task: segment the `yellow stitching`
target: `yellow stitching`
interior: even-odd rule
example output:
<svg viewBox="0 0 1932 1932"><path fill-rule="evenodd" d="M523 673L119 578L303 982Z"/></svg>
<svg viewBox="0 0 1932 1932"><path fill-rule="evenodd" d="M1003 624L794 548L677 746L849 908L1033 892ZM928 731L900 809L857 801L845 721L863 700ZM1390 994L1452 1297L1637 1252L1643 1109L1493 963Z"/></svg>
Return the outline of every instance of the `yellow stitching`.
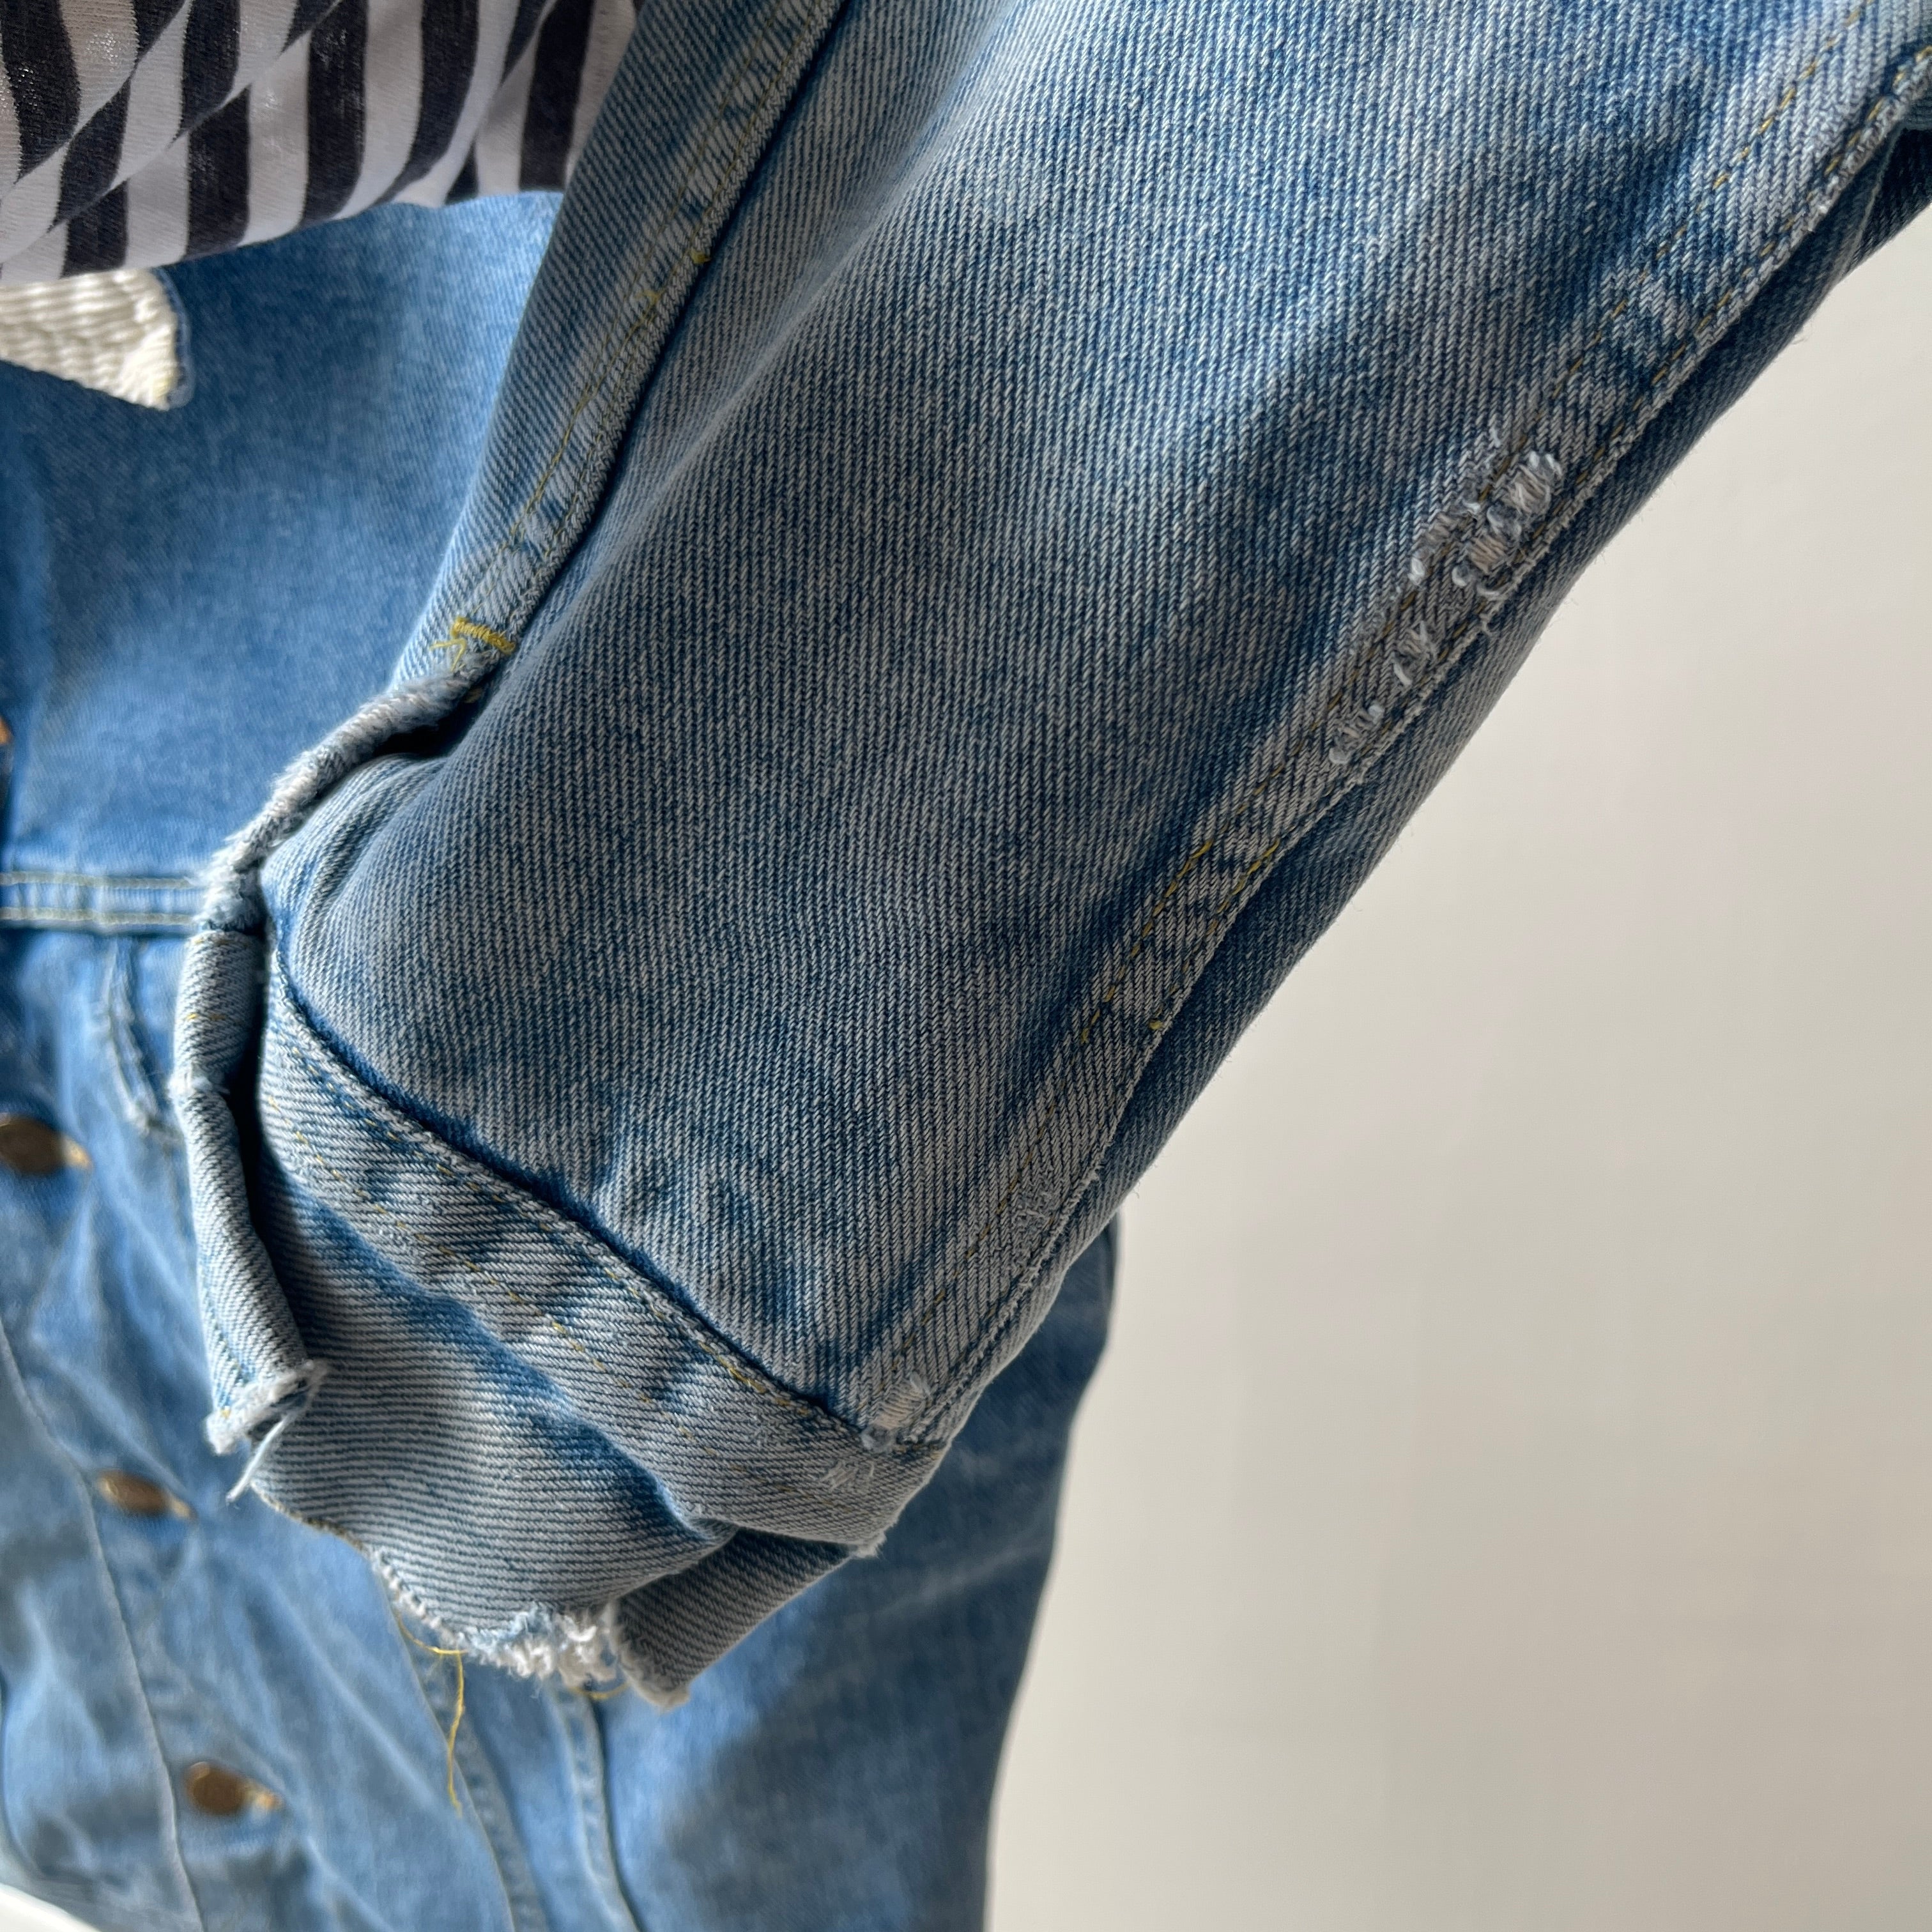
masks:
<svg viewBox="0 0 1932 1932"><path fill-rule="evenodd" d="M465 618L459 617L453 621L450 628L453 635L473 638L482 641L501 654L506 656L512 654L518 647L515 641L492 628Z"/></svg>
<svg viewBox="0 0 1932 1932"><path fill-rule="evenodd" d="M1314 737L1312 728L1296 739L1284 756L1252 786L1246 800L1226 815L1210 836L1189 856L1138 929L1135 942L1075 1038L1076 1046L1084 1047L1180 886L1201 859L1247 817L1264 794L1288 771ZM904 1341L878 1375L866 1401L870 1408L911 1352L1005 1213L1040 1148L1073 1079L1070 1069L1045 1112L1014 1178L986 1222L931 1298ZM1708 194L1733 178L1727 170L1694 204L1685 218L1652 254L1650 262L1563 372L1526 431L1497 463L1475 501L1480 508L1532 443L1578 368L1596 348L1646 280L1685 232ZM1325 720L1358 687L1400 621L1435 571L1444 552L1438 551L1422 581L1400 596L1387 624L1363 650L1348 679L1337 688L1323 715ZM1884 96L1868 112L1862 124L1842 142L1800 206L1785 223L1780 239L1794 229L1862 131L1882 110L1906 66L1922 64L1932 52L1929 43L1895 68ZM1187 984L1185 970L1217 930L1231 904L1250 888L1258 872L1251 867L1241 886L1223 902L1185 958L1182 976L1172 984L1165 1003L1148 1025L1152 1031L1162 1031L1173 1012L1175 994ZM1582 482L1637 410L1653 383L1647 385L1573 480L1568 496L1574 502ZM1801 84L1811 78L1870 7L1872 0L1860 0L1799 76ZM1779 101L1736 152L1739 162L1798 96L1795 86ZM1444 663L1482 621L1472 613L1444 642ZM1049 1242L1053 1226L1078 1183L1077 1176L1048 1216ZM1666 360L1673 362L1684 352L1710 317L1694 326ZM1291 825L1276 838L1274 849L1277 850L1298 829ZM987 1312L997 1313L997 1302Z"/></svg>
<svg viewBox="0 0 1932 1932"><path fill-rule="evenodd" d="M616 368L646 322L652 316L669 286L649 288L644 279L678 219L676 213L708 158L705 151L725 121L732 93L754 62L763 34L785 1L774 0L748 40L745 52L720 96L717 108L695 146L693 158L670 204L673 210L650 242L638 278L618 308L596 352L604 360L580 392L552 456L498 551L503 561L520 534L525 520L562 463L572 435L592 398ZM573 487L549 542L532 568L532 576L542 572L583 490L582 478ZM752 107L747 124L754 123L778 81L792 49L806 31L806 21L776 58L776 70ZM686 243L710 215L723 191L722 186L705 201L686 226ZM726 182L747 144L742 136L725 158L719 173ZM643 293L647 296L643 310L626 322L623 311ZM478 596L481 602L495 583L494 572Z"/></svg>

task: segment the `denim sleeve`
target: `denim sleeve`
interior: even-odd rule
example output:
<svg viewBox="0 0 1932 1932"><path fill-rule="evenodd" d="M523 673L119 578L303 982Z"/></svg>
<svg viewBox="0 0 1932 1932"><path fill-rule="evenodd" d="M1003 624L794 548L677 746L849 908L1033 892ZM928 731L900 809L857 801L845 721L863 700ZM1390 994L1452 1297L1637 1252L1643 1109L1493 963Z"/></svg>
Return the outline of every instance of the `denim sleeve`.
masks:
<svg viewBox="0 0 1932 1932"><path fill-rule="evenodd" d="M1925 198L1928 0L1214 1L1130 8L1094 0L666 1L650 5L562 209L442 574L388 690L308 755L220 860L182 992L176 1100L190 1141L218 1445L253 1450L244 1481L363 1547L406 1602L466 1648L526 1669L628 1674L664 1697L814 1576L878 1543L1239 1031L1361 880L1493 701L1574 575L1849 266ZM1186 1454L1187 1416L1149 1416Z"/></svg>

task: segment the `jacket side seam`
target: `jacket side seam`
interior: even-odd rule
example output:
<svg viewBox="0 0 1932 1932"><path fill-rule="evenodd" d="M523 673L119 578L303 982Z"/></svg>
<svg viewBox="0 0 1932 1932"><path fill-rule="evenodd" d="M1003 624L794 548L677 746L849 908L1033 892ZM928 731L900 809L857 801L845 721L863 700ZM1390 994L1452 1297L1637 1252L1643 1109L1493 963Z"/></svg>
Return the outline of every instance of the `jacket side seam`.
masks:
<svg viewBox="0 0 1932 1932"><path fill-rule="evenodd" d="M167 1861L196 1932L206 1932L206 1919L181 1847L178 1803L118 1579L107 1558L85 1473L56 1438L20 1366L4 1323L0 1322L0 1373L9 1379L32 1427L39 1431L56 1462L81 1496L79 1518L84 1522L89 1550L100 1575L107 1580L106 1595L128 1671L139 1690L140 1725L150 1750L160 1799L159 1835L165 1847ZM46 1880L15 1842L3 1808L0 1808L0 1846L46 1899L79 1914L99 1906L90 1888L64 1880Z"/></svg>
<svg viewBox="0 0 1932 1932"><path fill-rule="evenodd" d="M794 34L773 52L773 69L748 116L746 128L719 166L720 182L694 214L687 217L659 286L650 286L662 250L680 221L676 212L667 217L646 245L640 265L592 354L593 367L581 385L546 463L506 534L481 566L484 578L468 601L474 610L484 610L510 569L514 549L550 483L563 468L577 431L599 391L635 370L643 360L638 340L662 309L680 263L688 263L692 280L711 257L690 245L722 202L742 191L738 167L751 146L770 138L762 112L790 75L790 64L802 40L829 26L830 14L815 9L804 14ZM722 87L672 200L674 211L680 209L708 158L708 149L730 112L734 92L765 47L766 34L788 0L772 0L750 35L738 63ZM526 572L532 584L542 578L569 530L592 468L586 452L548 539ZM601 443L612 407L622 406L628 415L637 400L628 380L620 380L618 402L605 406L590 422L592 446ZM640 294L646 298L641 310L632 311Z"/></svg>
<svg viewBox="0 0 1932 1932"><path fill-rule="evenodd" d="M1425 710L1474 636L1488 626L1626 448L1632 428L1672 372L1748 284L1761 285L1803 222L1817 212L1853 151L1870 142L1886 112L1932 59L1932 42L1897 60L1876 98L1828 153L1797 206L1718 298L1658 361L1572 478L1566 491L1542 511L1535 542L1517 557L1510 582L1499 590L1472 578L1472 604L1487 596L1490 608L1472 608L1440 645L1426 640L1433 673L1400 710L1372 719L1375 735L1348 748L1322 788L1246 866L1184 953L1145 1028L1157 1036L1187 997L1201 965L1276 862L1347 791L1358 785L1404 728ZM1397 601L1390 616L1309 724L1205 839L1194 845L1143 920L1118 968L1068 1043L1076 1055L1087 1047L1185 884L1211 853L1258 810L1360 688L1454 542L1442 542ZM1648 264L1546 392L1530 426L1493 467L1484 491L1454 528L1468 530L1500 484L1517 472L1580 365L1606 340L1642 285L1688 230L1698 212L1738 179L1767 133L1838 50L1873 0L1861 0L1754 125L1751 134L1660 242L1652 245ZM869 1412L879 1402L1012 1206L1075 1084L1080 1062L1066 1067L1004 1192L875 1379L865 1405ZM980 1314L983 1334L952 1373L954 1387L967 1383L999 1331L1001 1312L1051 1251L1070 1208L1090 1180L1114 1129L1112 1108L1137 1084L1146 1062L1143 1054L1106 1092L1107 1126L1045 1217L1045 1234ZM920 1429L945 1410L950 1394L930 1405ZM1440 514L1418 540L1424 545Z"/></svg>
<svg viewBox="0 0 1932 1932"><path fill-rule="evenodd" d="M1670 371L1695 346L1698 338L1753 281L1754 274L1782 250L1802 221L1815 211L1819 200L1858 141L1898 98L1901 86L1912 73L1932 60L1932 42L1908 56L1861 122L1847 134L1821 169L1804 200L1755 253L1750 269L1737 277L1641 382L1634 396L1575 472L1565 496L1548 512L1543 540L1522 563L1506 590L1488 610L1472 611L1444 641L1443 650L1456 652L1500 613L1504 599L1514 593L1602 478L1606 465L1626 453L1626 436ZM1290 826L1250 867L1240 886L1216 910L1193 950L1183 959L1167 997L1178 1007L1179 994L1191 976L1188 969L1234 904L1250 888L1250 881L1286 842L1306 832L1306 824ZM1359 658L1350 676L1324 709L1324 717L1330 716L1359 689L1376 656L1394 629L1394 618ZM1263 784L1272 782L1308 745L1315 732L1312 727L1304 734ZM1516 448L1520 452L1533 442L1556 401L1553 395L1542 416ZM1441 682L1438 677L1424 697L1405 712L1403 722L1419 712ZM1387 737L1392 742L1399 728L1392 722ZM1312 809L1324 812L1331 800L1324 799ZM1411 607L1412 598L1405 597L1397 611ZM1164 1025L1172 1009L1151 1024Z"/></svg>
<svg viewBox="0 0 1932 1932"><path fill-rule="evenodd" d="M1571 380L1684 235L1700 211L1738 178L1753 148L1842 44L1846 34L1869 9L1873 0L1861 0L1737 151L1732 166L1713 178L1670 233L1654 247L1643 268L1547 391L1528 427L1498 459L1456 527L1467 528L1474 523L1518 461L1530 453ZM1208 854L1245 820L1306 748L1316 728L1310 727L1252 787L1246 800L1226 816L1210 836L1190 854L1136 934L1136 941L1082 1030L1082 1040L1098 1022L1180 887ZM1382 628L1358 656L1349 676L1336 686L1322 714L1323 722L1340 711L1454 547L1445 542L1425 558L1423 572L1400 595ZM1570 502L1580 495L1594 465L1642 406L1664 374L1691 347L1699 334L1734 296L1741 282L1734 286L1653 370L1648 381L1571 482ZM1810 209L1809 196L1756 259L1765 260ZM1467 637L1480 619L1473 611L1445 644L1450 647ZM1432 518L1411 550L1418 556L1437 520ZM1842 152L1825 168L1817 185L1822 188L1843 158ZM1932 52L1931 46L1919 49L1910 60L1922 64ZM1889 89L1867 117L1867 125L1892 94ZM1848 149L1862 128L1848 134L1842 146Z"/></svg>

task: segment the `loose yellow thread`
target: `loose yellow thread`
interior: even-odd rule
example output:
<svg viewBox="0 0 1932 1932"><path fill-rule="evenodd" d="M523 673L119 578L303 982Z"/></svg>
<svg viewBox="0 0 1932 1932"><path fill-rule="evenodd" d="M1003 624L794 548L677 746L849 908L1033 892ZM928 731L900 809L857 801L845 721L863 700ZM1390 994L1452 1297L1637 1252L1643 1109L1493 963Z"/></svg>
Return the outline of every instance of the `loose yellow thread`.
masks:
<svg viewBox="0 0 1932 1932"><path fill-rule="evenodd" d="M447 635L432 644L431 650L453 653L450 668L452 673L460 670L466 661L471 640L483 644L500 656L506 657L514 653L517 647L516 641L500 631L460 616L452 621Z"/></svg>
<svg viewBox="0 0 1932 1932"><path fill-rule="evenodd" d="M465 1706L465 1673L464 1654L460 1648L434 1646L417 1637L408 1630L392 1609L398 1628L408 1641L429 1654L454 1660L456 1669L455 1696L453 1715L446 1738L446 1790L452 1809L460 1814L461 1804L456 1790L454 1756L457 1737L464 1718Z"/></svg>

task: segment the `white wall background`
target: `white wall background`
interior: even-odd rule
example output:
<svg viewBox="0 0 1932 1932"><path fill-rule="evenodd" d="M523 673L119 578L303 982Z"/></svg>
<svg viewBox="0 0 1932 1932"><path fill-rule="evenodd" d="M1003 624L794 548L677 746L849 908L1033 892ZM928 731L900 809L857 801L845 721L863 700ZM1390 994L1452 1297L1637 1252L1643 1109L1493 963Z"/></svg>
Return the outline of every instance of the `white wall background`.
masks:
<svg viewBox="0 0 1932 1932"><path fill-rule="evenodd" d="M1116 1337L1079 1430L1060 1558L1010 1756L997 1838L997 1932L1900 1932L1932 1922L1932 218L1861 271L1593 570L1462 764L1222 1072L1134 1201ZM0 1932L64 1924L0 1898Z"/></svg>
<svg viewBox="0 0 1932 1932"><path fill-rule="evenodd" d="M1078 1434L1060 1555L1007 1765L998 1832L996 1932L1907 1932L1932 1916L1932 220L1863 268L1592 570L1461 764L1227 1064L1131 1204L1118 1331Z"/></svg>

